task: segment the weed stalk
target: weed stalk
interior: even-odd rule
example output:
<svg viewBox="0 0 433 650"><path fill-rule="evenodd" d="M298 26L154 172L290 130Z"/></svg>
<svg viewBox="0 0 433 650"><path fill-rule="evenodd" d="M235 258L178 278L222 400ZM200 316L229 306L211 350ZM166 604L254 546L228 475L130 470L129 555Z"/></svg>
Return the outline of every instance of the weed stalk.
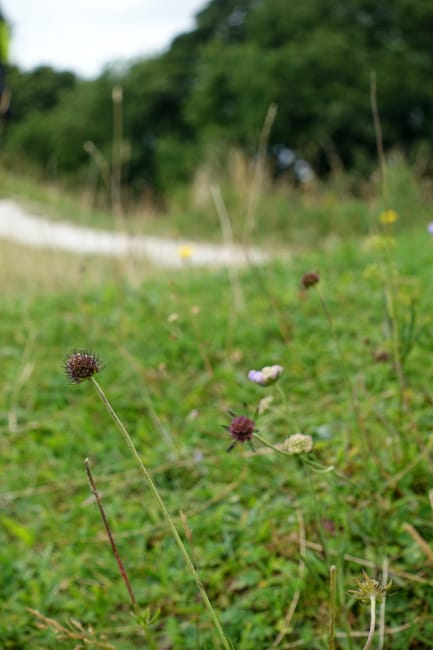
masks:
<svg viewBox="0 0 433 650"><path fill-rule="evenodd" d="M92 375L90 380L94 386L103 404L121 432L130 451L137 463L153 496L157 502L169 528L178 546L180 552L194 580L212 621L222 646L226 650L231 650L231 647L224 633L215 611L210 601L204 586L187 550L181 538L174 522L149 472L143 463L133 442L127 430L117 415L99 384Z"/></svg>
<svg viewBox="0 0 433 650"><path fill-rule="evenodd" d="M336 608L336 566L332 565L329 570L330 572L329 576L330 580L330 611L329 626L328 649L331 650L335 650L335 630Z"/></svg>

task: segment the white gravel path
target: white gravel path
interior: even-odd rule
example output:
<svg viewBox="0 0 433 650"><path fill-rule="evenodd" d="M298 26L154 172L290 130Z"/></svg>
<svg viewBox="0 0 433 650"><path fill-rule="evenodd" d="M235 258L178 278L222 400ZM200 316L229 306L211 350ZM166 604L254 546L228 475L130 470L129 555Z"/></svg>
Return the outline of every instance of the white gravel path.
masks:
<svg viewBox="0 0 433 650"><path fill-rule="evenodd" d="M56 222L31 214L16 202L9 199L0 199L0 237L29 247L58 249L81 254L121 257L132 255L145 258L153 265L167 267L182 267L187 263L194 266L242 266L248 262L261 263L266 262L267 254L255 249L249 249L248 254L245 249L237 246L226 246L149 236L133 236L117 232L112 232L77 226L66 222Z"/></svg>

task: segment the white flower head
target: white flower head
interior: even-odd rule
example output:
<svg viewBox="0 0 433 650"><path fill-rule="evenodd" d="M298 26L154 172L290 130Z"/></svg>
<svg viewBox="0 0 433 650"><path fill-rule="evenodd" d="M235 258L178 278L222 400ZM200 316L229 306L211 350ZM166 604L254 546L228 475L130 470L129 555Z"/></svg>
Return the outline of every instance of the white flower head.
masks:
<svg viewBox="0 0 433 650"><path fill-rule="evenodd" d="M283 445L284 449L287 453L295 455L296 454L306 453L310 452L313 448L314 443L311 436L300 433L295 433L285 440Z"/></svg>

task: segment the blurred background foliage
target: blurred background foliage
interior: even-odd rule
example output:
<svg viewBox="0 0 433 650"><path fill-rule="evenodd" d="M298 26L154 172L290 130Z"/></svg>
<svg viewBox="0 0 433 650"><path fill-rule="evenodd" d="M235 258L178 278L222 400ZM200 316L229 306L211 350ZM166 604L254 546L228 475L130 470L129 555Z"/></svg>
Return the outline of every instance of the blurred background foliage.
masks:
<svg viewBox="0 0 433 650"><path fill-rule="evenodd" d="M109 166L113 153L113 86L123 87L122 122L123 183L132 198L161 197L192 178L201 163L220 159L233 147L254 160L258 137L271 102L279 107L268 145L269 164L273 177L293 175L293 160L305 160L320 178L339 167L366 176L377 163L376 141L370 105L371 74L375 73L385 149L398 148L412 161L421 155L425 172L430 168L430 144L433 138L433 87L429 82L433 72L433 3L428 0L307 0L299 4L282 0L211 0L197 15L194 29L175 38L166 52L149 59L135 61L127 66L107 68L97 80L81 80L72 73L43 67L27 72L11 66L8 81L13 93L11 113L1 152L10 166L30 165L54 179L63 178L74 184L84 183L92 163L84 144L91 142Z"/></svg>

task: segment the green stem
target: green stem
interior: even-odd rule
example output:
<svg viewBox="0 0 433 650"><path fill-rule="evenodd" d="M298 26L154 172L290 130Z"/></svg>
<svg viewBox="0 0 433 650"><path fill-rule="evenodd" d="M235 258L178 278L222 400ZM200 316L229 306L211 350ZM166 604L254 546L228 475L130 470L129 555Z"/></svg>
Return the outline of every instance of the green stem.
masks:
<svg viewBox="0 0 433 650"><path fill-rule="evenodd" d="M279 447L273 444L264 438L260 435L254 431L253 436L264 445L282 455L287 456L293 459L296 454L290 453L283 450ZM334 466L325 467L314 461L302 455L301 459L304 464L308 465L313 468L313 470L319 473L328 473L334 471Z"/></svg>
<svg viewBox="0 0 433 650"><path fill-rule="evenodd" d="M193 577L199 591L213 623L223 647L227 650L231 650L231 647L224 633L215 611L211 603L198 573L183 542L162 498L149 472L143 463L128 432L114 410L102 389L93 376L89 379L93 384L100 398L122 434L145 479L152 494L157 502L168 525L190 572Z"/></svg>
<svg viewBox="0 0 433 650"><path fill-rule="evenodd" d="M253 437L260 441L262 444L272 449L278 453L282 455L292 457L293 459L293 454L284 451L280 448L274 445L258 434L258 433L254 432Z"/></svg>
<svg viewBox="0 0 433 650"><path fill-rule="evenodd" d="M374 636L375 629L376 615L376 599L373 595L370 598L370 627L368 637L366 643L363 648L363 650L367 650L371 647Z"/></svg>

